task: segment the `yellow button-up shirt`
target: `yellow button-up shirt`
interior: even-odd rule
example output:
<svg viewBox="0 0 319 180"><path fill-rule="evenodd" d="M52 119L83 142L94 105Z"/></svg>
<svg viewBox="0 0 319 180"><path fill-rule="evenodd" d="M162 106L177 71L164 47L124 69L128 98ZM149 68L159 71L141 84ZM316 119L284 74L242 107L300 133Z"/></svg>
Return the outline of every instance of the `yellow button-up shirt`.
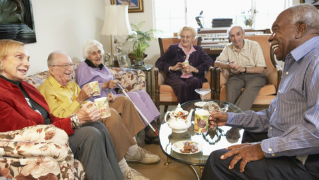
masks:
<svg viewBox="0 0 319 180"><path fill-rule="evenodd" d="M48 104L50 109L50 111L53 115L57 117L64 118L68 117L80 108L80 104L75 100L78 96L80 92L80 88L75 82L71 81L69 82L67 86L63 86L58 82L57 82L55 78L51 76L48 78L37 88L44 97Z"/></svg>

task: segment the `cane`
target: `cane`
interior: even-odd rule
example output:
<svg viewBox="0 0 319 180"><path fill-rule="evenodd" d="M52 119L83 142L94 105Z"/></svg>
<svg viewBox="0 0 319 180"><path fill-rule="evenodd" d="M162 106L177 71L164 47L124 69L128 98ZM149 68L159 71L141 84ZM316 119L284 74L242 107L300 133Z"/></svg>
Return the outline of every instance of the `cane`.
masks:
<svg viewBox="0 0 319 180"><path fill-rule="evenodd" d="M157 136L159 136L157 132L154 128L148 121L146 118L134 103L127 94L122 86L118 83L116 83L117 85L122 91L125 95L125 96L129 98L134 105L139 114L141 115L145 122L147 122L147 123L149 126L154 132Z"/></svg>

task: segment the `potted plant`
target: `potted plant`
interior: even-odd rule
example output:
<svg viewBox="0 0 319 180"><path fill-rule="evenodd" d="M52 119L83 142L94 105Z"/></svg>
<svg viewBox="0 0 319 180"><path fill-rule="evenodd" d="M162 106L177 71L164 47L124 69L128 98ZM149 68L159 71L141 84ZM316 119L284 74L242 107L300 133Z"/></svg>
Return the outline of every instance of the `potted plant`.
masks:
<svg viewBox="0 0 319 180"><path fill-rule="evenodd" d="M155 29L151 29L143 32L140 28L144 25L145 21L143 21L137 24L138 25L131 24L132 30L135 31L133 34L127 36L126 40L125 44L126 43L130 40L133 44L133 50L130 54L130 58L131 60L135 60L134 64L137 65L143 65L144 63L144 59L147 55L146 53L145 55L146 48L149 47L149 44L152 39L155 40L157 39L155 38L154 37L154 33L158 31Z"/></svg>

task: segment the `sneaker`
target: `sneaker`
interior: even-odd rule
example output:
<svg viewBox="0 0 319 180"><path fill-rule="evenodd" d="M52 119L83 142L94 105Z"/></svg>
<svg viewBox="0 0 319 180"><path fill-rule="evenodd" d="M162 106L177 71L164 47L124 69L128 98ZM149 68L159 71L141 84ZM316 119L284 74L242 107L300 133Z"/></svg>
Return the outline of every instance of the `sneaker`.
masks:
<svg viewBox="0 0 319 180"><path fill-rule="evenodd" d="M133 169L129 167L125 172L124 175L124 180L150 180L150 179L145 177L140 173L134 169Z"/></svg>
<svg viewBox="0 0 319 180"><path fill-rule="evenodd" d="M135 155L131 156L133 155L126 154L125 157L126 161L129 162L136 162L146 164L155 164L160 162L160 157L158 155L152 154L144 149L139 147Z"/></svg>

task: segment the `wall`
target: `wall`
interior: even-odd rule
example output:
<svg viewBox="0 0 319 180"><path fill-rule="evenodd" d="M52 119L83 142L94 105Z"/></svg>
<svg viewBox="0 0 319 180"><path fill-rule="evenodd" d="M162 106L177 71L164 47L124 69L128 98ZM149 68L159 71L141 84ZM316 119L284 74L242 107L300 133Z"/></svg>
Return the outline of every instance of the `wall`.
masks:
<svg viewBox="0 0 319 180"><path fill-rule="evenodd" d="M26 47L31 57L30 62L31 66L28 74L33 74L47 69L46 62L47 57L52 51L61 50L69 54L73 61L82 61L82 47L85 42L90 39L95 39L101 42L104 46L106 52L110 52L110 37L100 35L104 19L104 5L110 5L110 0L32 0L33 12L37 42L32 44L27 44ZM147 30L153 27L154 22L153 11L153 0L144 0L144 13L129 13L129 19L131 23L136 24L142 21L146 21L145 25L141 30ZM155 64L155 62L159 56L159 46L157 41L152 41L150 46L146 52L148 56L145 60L146 63L151 64ZM119 37L120 42L124 43L125 37ZM299 0L293 0L293 4L298 4ZM131 48L126 45L126 49Z"/></svg>
<svg viewBox="0 0 319 180"><path fill-rule="evenodd" d="M28 52L31 57L30 62L31 66L29 70L28 75L47 70L46 61L49 53L58 50L64 51L71 57L73 61L82 61L82 48L84 43L88 40L95 39L101 42L105 47L106 52L109 52L110 37L100 35L104 20L104 9L105 5L110 5L110 0L31 0L33 8L33 14L37 41L36 43L28 44L26 46ZM146 21L145 27L141 29L146 30L153 27L152 4L152 0L144 0L144 13L129 13L130 22L136 24L141 21ZM159 54L159 49L158 44L155 40L151 45L152 47L148 48L146 53L150 56L146 58L146 63L154 64L157 58L154 54Z"/></svg>
<svg viewBox="0 0 319 180"><path fill-rule="evenodd" d="M65 51L74 60L82 60L82 48L84 43L89 39L101 39L100 33L104 17L104 11L102 7L104 7L104 0L89 0L91 1L83 0L32 0L33 13L37 43L27 44L26 47L30 56L31 56L30 61L31 66L28 74L33 74L47 69L46 60L50 52L57 50Z"/></svg>

